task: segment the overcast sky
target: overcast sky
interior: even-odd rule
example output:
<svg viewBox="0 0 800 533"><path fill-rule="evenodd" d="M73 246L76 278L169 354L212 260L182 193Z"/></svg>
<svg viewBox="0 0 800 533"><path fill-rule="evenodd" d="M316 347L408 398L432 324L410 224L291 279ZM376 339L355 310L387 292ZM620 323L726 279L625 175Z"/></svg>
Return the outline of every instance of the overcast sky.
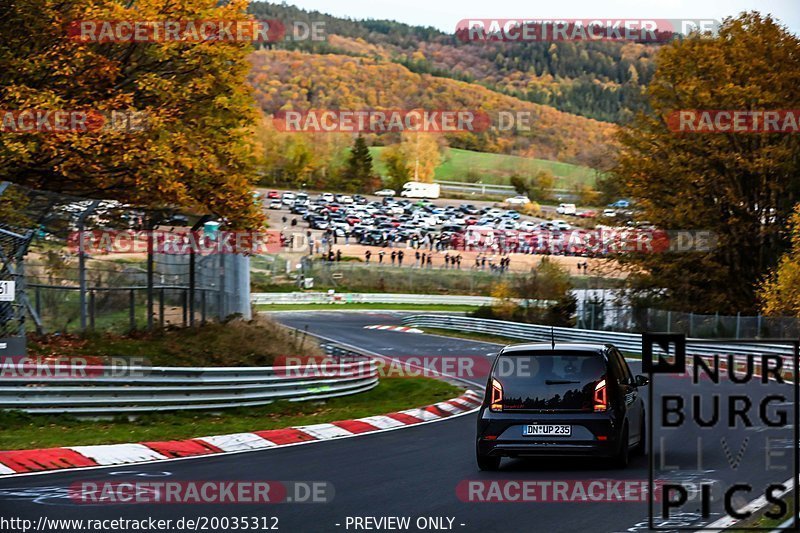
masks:
<svg viewBox="0 0 800 533"><path fill-rule="evenodd" d="M309 10L315 10L337 16L358 19L389 19L414 25L433 26L449 33L454 31L458 22L466 18L491 19L604 19L609 18L650 19L721 19L727 16L734 16L743 11L757 10L763 14L770 13L796 34L800 34L800 0L701 0L574 0L544 1L517 0L299 0L287 2Z"/></svg>

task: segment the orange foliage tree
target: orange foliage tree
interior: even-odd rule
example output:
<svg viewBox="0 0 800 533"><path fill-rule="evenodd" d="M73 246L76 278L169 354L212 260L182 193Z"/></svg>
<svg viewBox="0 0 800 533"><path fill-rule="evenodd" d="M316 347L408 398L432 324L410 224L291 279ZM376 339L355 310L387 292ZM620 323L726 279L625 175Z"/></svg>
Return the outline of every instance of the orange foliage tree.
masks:
<svg viewBox="0 0 800 533"><path fill-rule="evenodd" d="M117 128L51 133L3 132L0 136L0 178L32 187L79 195L105 198L148 207L171 205L213 213L227 220L230 227L253 228L263 225L263 215L250 196L259 152L252 139L257 113L247 81L249 42L82 42L69 36L70 23L83 20L163 21L168 20L247 20L245 0L220 4L215 0L149 0L127 3L110 0L26 0L0 9L0 72L0 110L81 110L106 115L112 112L134 113L145 121L136 129Z"/></svg>

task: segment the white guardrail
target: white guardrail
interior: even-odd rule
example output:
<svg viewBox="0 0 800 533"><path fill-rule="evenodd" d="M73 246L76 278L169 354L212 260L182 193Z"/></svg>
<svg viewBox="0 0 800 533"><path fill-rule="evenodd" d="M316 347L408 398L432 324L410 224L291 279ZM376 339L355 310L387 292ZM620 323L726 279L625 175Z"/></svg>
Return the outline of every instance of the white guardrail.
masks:
<svg viewBox="0 0 800 533"><path fill-rule="evenodd" d="M508 185L493 184L473 183L465 182L445 181L439 180L435 182L440 185L442 190L446 190L459 192L476 193L483 195L488 194L495 194L513 196L516 194L515 187Z"/></svg>
<svg viewBox="0 0 800 533"><path fill-rule="evenodd" d="M419 314L405 317L402 321L406 326L448 329L485 334L494 336L507 337L511 340L524 341L549 342L552 334L557 342L612 344L624 352L641 353L642 343L642 334L556 327L486 319L481 319L449 315ZM730 354L737 356L771 354L792 357L793 353L792 339L787 339L786 344L751 344L704 341L697 339L687 339L686 352L691 355L701 355Z"/></svg>
<svg viewBox="0 0 800 533"><path fill-rule="evenodd" d="M475 183L451 181L436 180L435 183L440 184L442 191L453 191L462 193L479 194L484 195L488 194L497 195L514 196L518 193L513 186L508 185ZM562 199L573 199L577 196L574 191L567 189L560 189L554 188L548 190L552 196Z"/></svg>
<svg viewBox="0 0 800 533"><path fill-rule="evenodd" d="M317 304L347 304L351 303L388 304L431 304L454 305L472 305L477 306L494 304L495 299L491 297L475 296L446 295L404 294L364 293L337 293L315 292L289 292L285 293L255 293L251 295L251 303L255 305Z"/></svg>
<svg viewBox="0 0 800 533"><path fill-rule="evenodd" d="M206 368L151 367L119 377L106 377L100 367L96 377L87 371L83 377L0 377L0 410L20 410L30 413L67 413L80 415L134 413L161 411L216 409L265 405L277 400L300 401L317 400L360 393L374 388L378 383L377 360L357 355L334 351L334 355L345 355L348 359L337 366L336 377L307 377L308 369L295 366L279 367Z"/></svg>

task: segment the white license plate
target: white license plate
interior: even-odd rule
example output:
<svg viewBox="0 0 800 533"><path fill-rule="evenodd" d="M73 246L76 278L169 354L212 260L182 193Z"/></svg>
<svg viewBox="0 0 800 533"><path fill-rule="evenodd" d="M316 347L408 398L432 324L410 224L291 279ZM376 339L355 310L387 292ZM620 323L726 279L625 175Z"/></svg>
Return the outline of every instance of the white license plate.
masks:
<svg viewBox="0 0 800 533"><path fill-rule="evenodd" d="M535 424L533 425L527 425L523 427L523 436L549 436L567 437L571 436L571 425L549 425Z"/></svg>

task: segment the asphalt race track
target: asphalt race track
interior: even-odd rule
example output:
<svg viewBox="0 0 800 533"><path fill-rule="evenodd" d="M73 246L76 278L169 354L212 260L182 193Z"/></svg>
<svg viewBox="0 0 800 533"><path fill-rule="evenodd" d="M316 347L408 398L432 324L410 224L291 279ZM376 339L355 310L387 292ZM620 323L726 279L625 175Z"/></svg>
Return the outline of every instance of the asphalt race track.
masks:
<svg viewBox="0 0 800 533"><path fill-rule="evenodd" d="M441 422L366 436L256 452L124 467L113 467L0 480L0 516L26 518L36 522L43 515L49 518L152 518L278 516L278 531L356 531L346 527L348 517L409 516L413 527L416 517L450 517L454 531L632 532L648 530L648 507L646 503L615 502L523 503L467 503L456 496L456 486L464 480L578 480L611 479L648 480L647 458L634 457L628 469L620 471L594 460L505 460L500 473L479 473L474 460L474 414ZM655 476L676 480L696 480L726 486L737 480L753 483L755 492L734 501L740 505L761 495L764 484L791 478L791 427L767 428L758 420L757 398L765 393L792 395L789 386L774 384L746 389L756 407L753 428L732 430L714 429L713 437L691 423L677 430L660 430L654 440L663 443L667 457L657 456L657 470L680 464L681 470ZM70 484L80 481L132 481L145 479L196 480L279 480L326 481L336 489L332 504L208 505L107 504L91 506L70 501L65 494ZM401 313L294 312L276 315L280 322L383 355L470 356L487 357L498 350L498 345L429 335L363 329L368 324L400 324ZM711 518L702 521L699 502L688 504L665 527L696 527L723 517L720 495L716 489ZM657 380L657 395L677 391L686 397L699 392L706 396L729 385L692 385L688 378L666 377ZM766 470L764 436L770 435L786 457L773 456L772 467L786 466L787 470ZM702 464L696 462L698 436L704 437L700 445L703 453ZM482 378L472 380L482 388Z"/></svg>

